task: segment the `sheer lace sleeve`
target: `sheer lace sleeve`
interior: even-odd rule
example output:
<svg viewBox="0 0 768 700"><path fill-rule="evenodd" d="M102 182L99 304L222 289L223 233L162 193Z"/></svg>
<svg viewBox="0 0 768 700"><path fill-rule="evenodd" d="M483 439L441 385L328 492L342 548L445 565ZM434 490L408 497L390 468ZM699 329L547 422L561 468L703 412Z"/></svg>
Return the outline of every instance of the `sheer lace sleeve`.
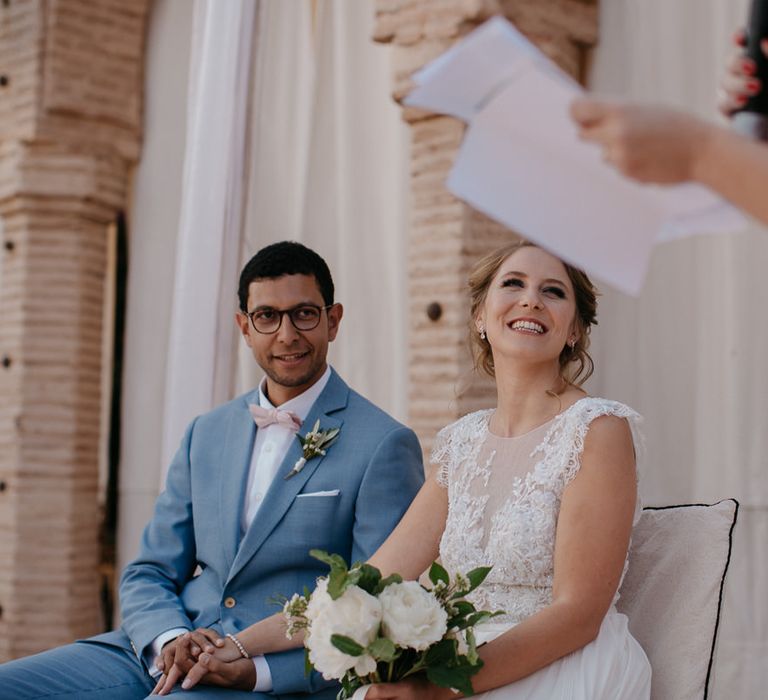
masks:
<svg viewBox="0 0 768 700"><path fill-rule="evenodd" d="M578 473L580 468L585 439L592 421L599 417L609 415L627 419L631 428L636 456L638 463L642 446L642 438L639 428L642 418L636 411L621 403L604 399L593 398L581 401L574 406L575 410L568 415L564 431L566 439L560 442L569 451L566 455L564 475L564 485L569 484Z"/></svg>
<svg viewBox="0 0 768 700"><path fill-rule="evenodd" d="M445 488L448 487L450 443L450 432L453 424L442 428L436 437L430 457L430 461L435 467L433 477L439 485Z"/></svg>
<svg viewBox="0 0 768 700"><path fill-rule="evenodd" d="M434 477L438 484L447 489L451 475L460 461L467 458L471 455L471 447L476 443L482 427L486 426L492 410L484 410L469 414L440 430L436 437L429 461L435 466Z"/></svg>

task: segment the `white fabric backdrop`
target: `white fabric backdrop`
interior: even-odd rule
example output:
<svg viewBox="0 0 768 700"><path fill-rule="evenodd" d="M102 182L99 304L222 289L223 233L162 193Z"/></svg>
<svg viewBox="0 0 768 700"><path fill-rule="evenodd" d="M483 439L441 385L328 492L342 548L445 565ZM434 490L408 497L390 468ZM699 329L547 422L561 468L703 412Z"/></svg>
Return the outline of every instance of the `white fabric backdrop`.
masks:
<svg viewBox="0 0 768 700"><path fill-rule="evenodd" d="M597 369L590 391L629 402L645 415L649 458L641 485L647 503L711 502L732 495L742 503L735 539L735 550L727 586L713 698L763 697L768 681L765 659L768 655L768 560L764 545L768 527L768 370L764 359L768 354L768 290L762 282L768 262L768 234L756 228L744 234L681 241L656 249L643 295L636 301L607 289L601 301L594 353ZM592 85L598 92L672 104L714 119L716 87L733 31L745 21L748 0L602 0L600 44L596 53Z"/></svg>
<svg viewBox="0 0 768 700"><path fill-rule="evenodd" d="M155 0L151 6L145 53L144 138L142 157L133 178L133 199L128 218L129 240L129 258L122 398L122 424L118 513L117 564L119 570L136 555L141 531L149 518L158 492L161 457L166 357L173 291L176 247L186 135L187 84L192 26L192 4L185 0Z"/></svg>
<svg viewBox="0 0 768 700"><path fill-rule="evenodd" d="M261 1L259 13L254 94L251 125L251 169L242 263L267 243L285 239L299 240L315 249L328 261L337 289L336 297L346 308L341 331L330 352L331 362L351 385L402 420L407 414L406 400L405 277L407 135L398 108L391 99L390 48L372 44L373 1L319 0L314 17L310 2ZM261 376L245 346L241 348L240 388L252 387Z"/></svg>
<svg viewBox="0 0 768 700"><path fill-rule="evenodd" d="M224 4L209 0L195 0L184 171L166 378L161 481L186 426L193 417L232 397L235 345L232 330L232 280L237 276L243 215L246 130L252 62L252 45L256 5L250 0L231 0Z"/></svg>

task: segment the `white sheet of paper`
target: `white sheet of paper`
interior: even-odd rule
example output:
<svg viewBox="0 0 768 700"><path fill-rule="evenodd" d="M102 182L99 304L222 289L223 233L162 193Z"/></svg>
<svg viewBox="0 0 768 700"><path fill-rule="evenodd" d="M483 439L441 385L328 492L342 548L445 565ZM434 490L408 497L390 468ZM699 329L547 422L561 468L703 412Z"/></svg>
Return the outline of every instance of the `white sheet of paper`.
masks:
<svg viewBox="0 0 768 700"><path fill-rule="evenodd" d="M622 291L635 295L640 292L655 242L693 234L736 230L746 222L739 212L706 189L693 185L666 187L640 185L623 178L603 162L598 147L581 142L568 113L570 102L583 91L579 85L566 75L503 18L493 18L415 75L416 86L405 103L458 117L468 122L468 129L447 184L450 191L479 210Z"/></svg>

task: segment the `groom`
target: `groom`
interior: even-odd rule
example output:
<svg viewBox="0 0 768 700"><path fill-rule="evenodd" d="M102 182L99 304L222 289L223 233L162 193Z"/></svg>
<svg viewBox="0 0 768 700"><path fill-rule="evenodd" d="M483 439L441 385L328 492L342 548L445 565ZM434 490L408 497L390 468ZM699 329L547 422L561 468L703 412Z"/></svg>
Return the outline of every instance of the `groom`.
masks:
<svg viewBox="0 0 768 700"><path fill-rule="evenodd" d="M238 292L240 309L235 318L240 332L266 376L258 388L195 419L187 429L144 535L138 558L125 569L120 586L122 629L0 666L0 698L102 698L136 700L148 696L155 684L157 659L170 660L177 645L189 645L181 635L202 627L221 635L233 633L279 610L273 600L314 586L315 581L327 568L308 554L311 548L342 554L349 562L368 558L398 522L423 481L420 447L414 434L348 387L326 362L327 349L338 333L343 310L335 301L332 278L324 260L313 251L295 242L280 242L260 250L242 270ZM334 698L337 690L317 674L305 675L302 649L232 662L225 673L207 677L192 692L195 698L299 698L310 692L318 699ZM325 455L304 451L296 435L305 436L317 423L322 434L338 429L336 440L325 448Z"/></svg>

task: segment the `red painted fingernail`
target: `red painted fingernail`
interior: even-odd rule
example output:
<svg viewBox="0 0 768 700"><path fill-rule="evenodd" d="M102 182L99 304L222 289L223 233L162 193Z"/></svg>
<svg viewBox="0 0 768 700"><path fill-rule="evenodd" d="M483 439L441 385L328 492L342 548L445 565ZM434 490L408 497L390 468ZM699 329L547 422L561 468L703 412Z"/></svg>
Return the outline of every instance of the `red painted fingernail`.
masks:
<svg viewBox="0 0 768 700"><path fill-rule="evenodd" d="M746 83L747 89L751 92L755 92L759 90L761 86L761 83L759 79L751 79Z"/></svg>
<svg viewBox="0 0 768 700"><path fill-rule="evenodd" d="M735 101L737 105L744 105L747 101L747 96L743 95L739 95L735 98L734 102Z"/></svg>
<svg viewBox="0 0 768 700"><path fill-rule="evenodd" d="M744 59L741 64L743 72L748 75L753 75L756 71L756 67L753 61L749 59Z"/></svg>

